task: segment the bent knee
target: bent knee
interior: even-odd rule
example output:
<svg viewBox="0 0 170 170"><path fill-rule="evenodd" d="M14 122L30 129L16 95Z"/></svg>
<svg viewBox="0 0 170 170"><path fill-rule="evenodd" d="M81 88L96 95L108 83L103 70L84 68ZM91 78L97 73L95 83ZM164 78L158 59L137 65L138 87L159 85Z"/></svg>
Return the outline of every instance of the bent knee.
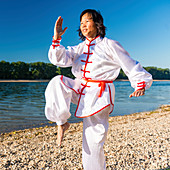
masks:
<svg viewBox="0 0 170 170"><path fill-rule="evenodd" d="M50 80L50 81L48 85L49 86L56 86L60 84L61 82L62 75L58 75L54 77Z"/></svg>
<svg viewBox="0 0 170 170"><path fill-rule="evenodd" d="M46 88L45 93L45 94L52 90L54 86L55 88L57 84L60 84L61 80L61 75L56 75L58 76L53 77L49 82Z"/></svg>
<svg viewBox="0 0 170 170"><path fill-rule="evenodd" d="M54 77L53 77L50 82L60 82L61 80L62 75L58 75Z"/></svg>

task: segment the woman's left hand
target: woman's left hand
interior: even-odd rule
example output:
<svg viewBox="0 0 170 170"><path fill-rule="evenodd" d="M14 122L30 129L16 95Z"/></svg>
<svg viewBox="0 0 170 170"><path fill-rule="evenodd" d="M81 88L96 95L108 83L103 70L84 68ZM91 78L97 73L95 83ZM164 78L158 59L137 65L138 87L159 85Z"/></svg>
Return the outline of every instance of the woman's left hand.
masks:
<svg viewBox="0 0 170 170"><path fill-rule="evenodd" d="M131 93L129 97L134 97L132 96L137 97L144 95L145 93L145 89L143 88L144 89L134 91L132 94Z"/></svg>

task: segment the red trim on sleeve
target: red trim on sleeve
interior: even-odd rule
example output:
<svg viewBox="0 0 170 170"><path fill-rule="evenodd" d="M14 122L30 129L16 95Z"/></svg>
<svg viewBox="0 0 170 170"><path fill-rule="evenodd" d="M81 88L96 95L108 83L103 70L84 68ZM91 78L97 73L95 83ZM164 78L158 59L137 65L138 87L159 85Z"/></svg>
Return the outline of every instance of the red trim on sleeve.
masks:
<svg viewBox="0 0 170 170"><path fill-rule="evenodd" d="M137 90L140 90L145 88L146 86L146 84L144 80L143 82L141 82L137 83Z"/></svg>
<svg viewBox="0 0 170 170"><path fill-rule="evenodd" d="M54 40L54 35L53 37L52 44L54 50L56 46L57 47L60 46L61 37L60 39L58 39Z"/></svg>
<svg viewBox="0 0 170 170"><path fill-rule="evenodd" d="M53 43L60 43L60 41L58 40L52 40Z"/></svg>
<svg viewBox="0 0 170 170"><path fill-rule="evenodd" d="M58 44L52 44L54 50L55 48L56 47L61 46Z"/></svg>
<svg viewBox="0 0 170 170"><path fill-rule="evenodd" d="M61 41L62 38L57 39L55 40L53 35L52 39L53 37L53 41Z"/></svg>

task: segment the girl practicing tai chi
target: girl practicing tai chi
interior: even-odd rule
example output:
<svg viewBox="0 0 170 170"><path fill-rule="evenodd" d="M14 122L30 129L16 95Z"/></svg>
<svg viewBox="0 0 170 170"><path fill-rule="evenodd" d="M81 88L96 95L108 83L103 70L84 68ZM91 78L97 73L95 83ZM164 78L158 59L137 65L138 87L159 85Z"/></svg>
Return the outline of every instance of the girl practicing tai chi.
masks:
<svg viewBox="0 0 170 170"><path fill-rule="evenodd" d="M103 146L107 135L109 125L108 121L109 113L113 112L115 91L113 82L118 76L121 67L128 77L134 90L134 91L129 97L135 96L136 97L144 95L145 90L151 86L152 82L152 76L145 70L142 67L138 62L133 60L120 44L116 41L109 39L105 37L105 27L103 24L103 18L100 13L95 10L87 9L80 14L80 23L79 36L84 41L76 46L69 46L67 49L60 44L61 37L65 32L67 28L62 28L63 19L60 16L55 23L53 40L49 50L49 59L51 63L60 67L68 67L72 66L72 74L76 77L74 80L61 75L54 77L49 83L45 92L46 100L45 112L47 119L57 123L58 127L57 143L60 146L65 132L69 127L67 120L70 116L70 104L71 102L77 105L75 116L79 118L83 118L83 132L82 159L84 170L105 170L106 168Z"/></svg>

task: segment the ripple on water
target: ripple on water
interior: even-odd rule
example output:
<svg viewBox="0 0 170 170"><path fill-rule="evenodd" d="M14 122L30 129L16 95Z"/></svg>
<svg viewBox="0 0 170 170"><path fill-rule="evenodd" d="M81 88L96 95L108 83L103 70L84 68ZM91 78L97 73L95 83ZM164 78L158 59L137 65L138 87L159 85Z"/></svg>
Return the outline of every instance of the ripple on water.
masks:
<svg viewBox="0 0 170 170"><path fill-rule="evenodd" d="M48 83L44 82L36 82L32 83L0 83L0 133L8 127L8 130L19 129L22 127L30 127L34 125L37 126L42 123L47 123L48 121L45 116L44 113L45 100L44 93L46 87ZM114 110L110 116L130 114L131 113L152 110L158 108L162 104L169 104L170 102L169 98L170 94L170 81L164 82L154 82L151 88L146 91L146 95L139 98L129 98L129 94L133 92L133 88L131 88L130 83L125 81L125 82L116 81L114 83L116 91L115 98L115 103ZM74 118L74 112L77 106L71 103L71 111L72 115L69 121L72 122L77 122L83 119Z"/></svg>

